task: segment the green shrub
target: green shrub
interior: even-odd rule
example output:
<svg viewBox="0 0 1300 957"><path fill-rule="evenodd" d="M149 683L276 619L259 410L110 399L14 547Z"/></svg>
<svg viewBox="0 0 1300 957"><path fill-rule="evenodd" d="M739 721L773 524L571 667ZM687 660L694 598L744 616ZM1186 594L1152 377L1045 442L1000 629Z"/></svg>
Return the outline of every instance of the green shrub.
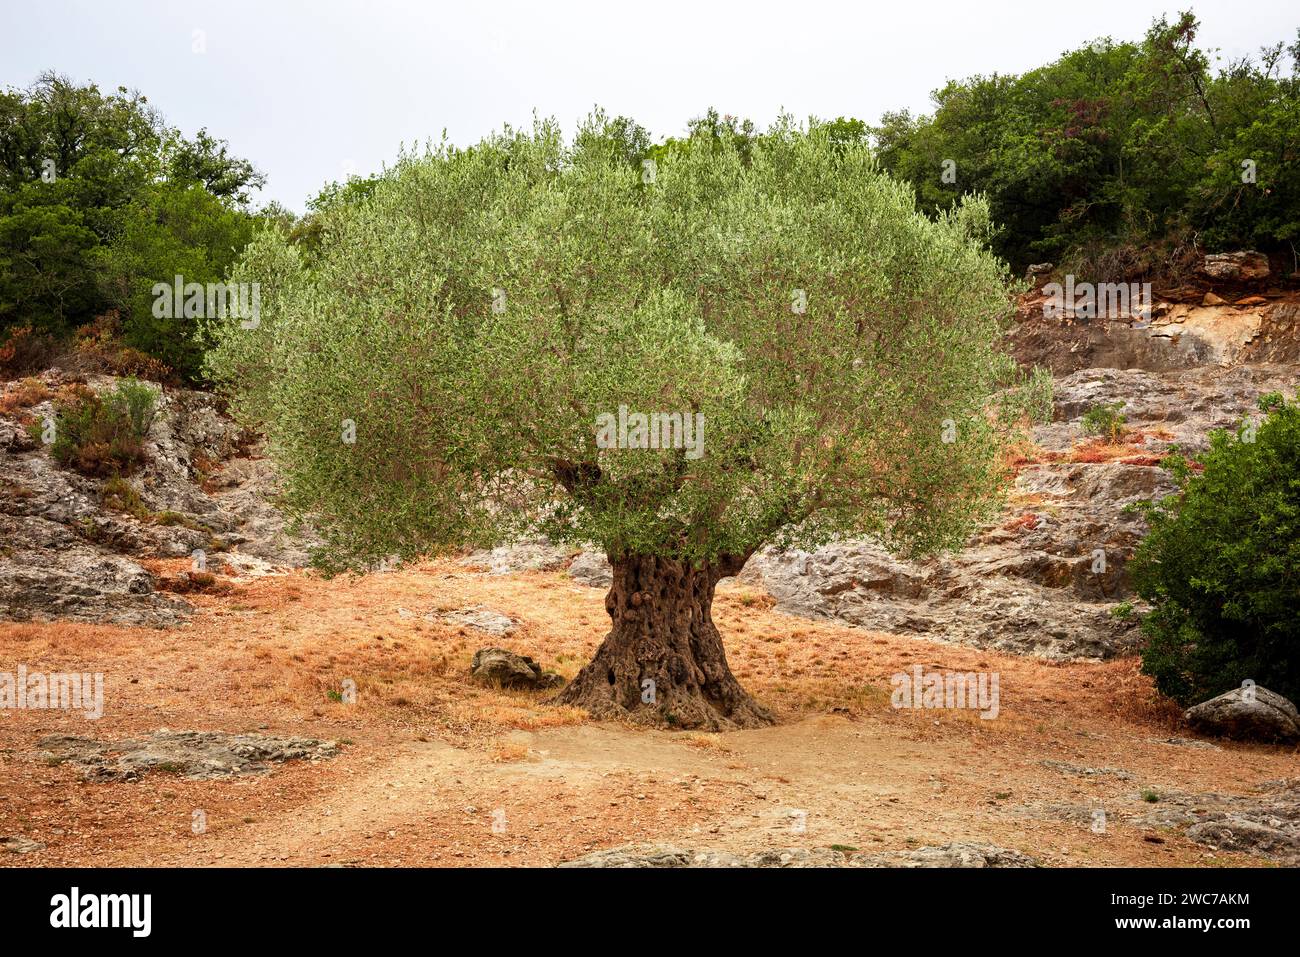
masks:
<svg viewBox="0 0 1300 957"><path fill-rule="evenodd" d="M145 460L143 440L152 424L155 412L156 394L152 388L129 378L120 382L114 391L102 397L87 389L80 390L56 406L55 434L49 453L61 464L90 476L115 476L129 474ZM37 422L33 429L39 434L42 424Z"/></svg>
<svg viewBox="0 0 1300 957"><path fill-rule="evenodd" d="M1123 433L1127 417L1120 411L1126 403L1119 402L1094 406L1082 418L1082 427L1087 434L1105 435L1113 442L1117 441Z"/></svg>
<svg viewBox="0 0 1300 957"><path fill-rule="evenodd" d="M108 399L108 403L114 413L124 417L133 435L142 440L146 436L154 419L157 394L150 386L133 379L127 379L120 382Z"/></svg>
<svg viewBox="0 0 1300 957"><path fill-rule="evenodd" d="M1143 670L1154 678L1159 690L1186 705L1237 687L1247 678L1293 699L1300 698L1300 405L1269 396L1260 404L1272 410L1267 418L1236 433L1215 431L1198 476L1181 457L1171 461L1181 492L1143 507L1152 528L1128 565L1137 592L1154 607L1141 624L1148 640L1143 655Z"/></svg>
<svg viewBox="0 0 1300 957"><path fill-rule="evenodd" d="M125 479L119 476L113 476L105 481L101 489L101 500L103 505L141 520L148 520L152 514L134 487Z"/></svg>

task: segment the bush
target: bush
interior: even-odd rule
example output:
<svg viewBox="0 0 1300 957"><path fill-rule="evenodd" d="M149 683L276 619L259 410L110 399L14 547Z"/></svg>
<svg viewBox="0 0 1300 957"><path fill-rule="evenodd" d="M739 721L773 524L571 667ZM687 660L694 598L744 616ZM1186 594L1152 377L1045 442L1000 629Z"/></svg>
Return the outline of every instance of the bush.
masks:
<svg viewBox="0 0 1300 957"><path fill-rule="evenodd" d="M1081 424L1085 433L1105 436L1112 442L1116 442L1123 433L1126 422L1126 416L1120 411L1126 403L1118 402L1117 403L1094 406L1082 417Z"/></svg>
<svg viewBox="0 0 1300 957"><path fill-rule="evenodd" d="M1259 404L1270 413L1263 422L1247 424L1240 433L1215 432L1200 475L1179 457L1171 462L1181 493L1143 507L1152 527L1128 566L1136 589L1154 608L1141 625L1149 640L1143 654L1143 670L1154 678L1158 689L1183 704L1201 701L1240 685L1247 678L1293 699L1300 698L1300 406L1267 395Z"/></svg>
<svg viewBox="0 0 1300 957"><path fill-rule="evenodd" d="M0 375L7 377L42 371L50 366L57 352L57 343L53 335L36 331L30 326L19 326L9 329L0 339Z"/></svg>
<svg viewBox="0 0 1300 957"><path fill-rule="evenodd" d="M133 380L124 380L107 397L100 397L85 387L73 393L69 399L57 405L54 438L50 448L51 455L61 464L87 475L105 477L129 474L145 460L143 440L153 422L156 397L153 388ZM32 425L33 434L39 436L44 424L37 422Z"/></svg>
<svg viewBox="0 0 1300 957"><path fill-rule="evenodd" d="M109 310L78 330L75 335L73 352L60 359L59 365L80 372L97 372L114 376L149 380L166 384L177 384L179 380L172 369L159 359L124 344L122 340L120 315L117 310Z"/></svg>

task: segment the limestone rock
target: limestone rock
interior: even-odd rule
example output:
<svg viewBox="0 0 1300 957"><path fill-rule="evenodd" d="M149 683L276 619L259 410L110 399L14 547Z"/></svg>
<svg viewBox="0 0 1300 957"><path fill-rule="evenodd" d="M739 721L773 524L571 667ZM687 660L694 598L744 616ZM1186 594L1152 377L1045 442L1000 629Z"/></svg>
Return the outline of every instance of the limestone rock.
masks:
<svg viewBox="0 0 1300 957"><path fill-rule="evenodd" d="M294 737L284 738L254 734L231 734L220 732L175 731L161 729L145 739L110 741L55 735L40 739L41 756L49 763L72 763L81 765L84 779L99 781L135 781L150 770L175 773L192 780L204 780L269 773L272 764L293 760L315 761L335 756L340 751L336 742Z"/></svg>
<svg viewBox="0 0 1300 957"><path fill-rule="evenodd" d="M556 865L565 868L797 868L830 867L876 868L887 867L920 868L938 868L1035 867L1038 862L1019 852L986 844L960 843L867 855L846 852L831 848L787 848L762 850L745 854L706 849L692 850L669 844L641 843L596 852Z"/></svg>
<svg viewBox="0 0 1300 957"><path fill-rule="evenodd" d="M486 647L475 652L471 665L471 676L478 680L505 688L528 689L553 687L564 682L560 676L543 670L531 657L520 655L500 647Z"/></svg>
<svg viewBox="0 0 1300 957"><path fill-rule="evenodd" d="M475 552L463 559L461 564L468 566L486 566L490 575L502 575L528 571L552 570L561 567L574 550L552 545L549 541L543 539L535 542L524 542Z"/></svg>
<svg viewBox="0 0 1300 957"><path fill-rule="evenodd" d="M1087 369L1062 376L1055 381L1053 421L1033 428L1033 458L1019 467L1008 509L953 554L916 562L895 558L873 541L843 540L810 551L765 549L752 556L739 580L767 589L783 612L842 621L868 628L1053 659L1106 658L1135 651L1141 643L1136 617L1117 619L1111 610L1133 598L1126 565L1147 527L1142 516L1125 511L1132 503L1168 496L1177 486L1159 463L1173 443L1192 456L1206 449L1211 430L1238 427L1244 418L1258 415L1257 398L1268 391L1293 392L1294 371L1286 366L1261 365L1221 369L1202 368L1163 373L1132 369ZM1082 417L1097 405L1123 403L1131 450L1112 460L1093 461L1075 453L1090 438L1082 431Z"/></svg>
<svg viewBox="0 0 1300 957"><path fill-rule="evenodd" d="M612 568L606 556L598 551L584 551L574 558L568 569L569 576L580 584L596 587L608 588L613 582Z"/></svg>
<svg viewBox="0 0 1300 957"><path fill-rule="evenodd" d="M1201 272L1212 279L1231 282L1247 282L1256 281L1269 277L1270 267L1267 256L1257 251L1236 251L1231 252L1206 255L1200 268Z"/></svg>
<svg viewBox="0 0 1300 957"><path fill-rule="evenodd" d="M21 835L5 837L0 837L0 848L8 852L21 855L35 852L44 849L46 845Z"/></svg>
<svg viewBox="0 0 1300 957"><path fill-rule="evenodd" d="M23 420L39 421L54 411L51 399L0 415L0 618L25 621L68 619L110 624L167 627L185 622L191 608L186 602L158 594L151 577L135 559L146 557L185 557L200 549L213 570L234 570L242 577L276 573L306 563L314 538L309 529L291 535L283 515L271 503L277 490L274 470L252 450L248 438L225 416L216 397L194 390L159 388L155 417L145 438L146 461L140 470L125 481L136 501L129 512L121 511L122 501L106 495L105 482L62 467L27 435ZM66 373L54 369L34 378L52 393L77 381ZM83 376L85 386L101 393L115 388L118 380L107 375Z"/></svg>
<svg viewBox="0 0 1300 957"><path fill-rule="evenodd" d="M509 616L486 607L476 606L456 611L440 613L437 617L450 623L468 626L495 636L505 636L516 630L518 623ZM435 616L426 616L427 619Z"/></svg>
<svg viewBox="0 0 1300 957"><path fill-rule="evenodd" d="M1300 740L1300 716L1295 705L1288 699L1265 688L1252 685L1245 688L1237 688L1189 708L1183 716L1195 730L1207 735L1247 740L1288 742Z"/></svg>
<svg viewBox="0 0 1300 957"><path fill-rule="evenodd" d="M1185 827L1189 839L1219 850L1238 851L1256 855L1290 866L1300 865L1300 778L1264 782L1251 794L1202 793L1198 794L1162 793L1160 801L1141 814L1129 818L1130 822L1141 826L1164 827Z"/></svg>

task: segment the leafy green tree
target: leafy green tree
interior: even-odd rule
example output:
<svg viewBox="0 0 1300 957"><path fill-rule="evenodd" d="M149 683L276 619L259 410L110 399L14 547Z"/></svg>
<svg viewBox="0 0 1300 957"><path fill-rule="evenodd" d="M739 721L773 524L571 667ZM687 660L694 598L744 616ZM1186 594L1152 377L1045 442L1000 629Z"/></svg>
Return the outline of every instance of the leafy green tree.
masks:
<svg viewBox="0 0 1300 957"><path fill-rule="evenodd" d="M354 175L342 183L335 181L328 184L314 197L307 201L307 214L288 226L287 234L290 241L299 247L307 262L312 262L323 244L325 234L337 212L348 206L367 201L373 194L381 178L377 175L362 177ZM279 223L284 224L284 217L277 217Z"/></svg>
<svg viewBox="0 0 1300 957"><path fill-rule="evenodd" d="M214 138L203 128L191 141L173 133L165 153L167 179L182 184L193 183L199 185L212 196L244 205L249 202L249 188L259 188L264 182L264 178L248 160L232 156L225 141Z"/></svg>
<svg viewBox="0 0 1300 957"><path fill-rule="evenodd" d="M169 315L156 315L153 287L158 281L171 284L177 274L187 282L204 284L221 282L257 228L255 219L197 184L165 183L142 188L132 203L121 211L117 232L111 243L96 249L93 262L108 301L121 312L125 343L159 359L188 380L200 375L204 346L195 320L178 307Z"/></svg>
<svg viewBox="0 0 1300 957"><path fill-rule="evenodd" d="M994 247L1017 267L1046 258L1101 279L1124 279L1143 272L1178 272L1183 252L1198 243L1212 249L1249 247L1288 252L1300 225L1300 41L1288 48L1279 43L1215 73L1209 53L1196 47L1197 20L1190 12L1171 20L1159 18L1138 43L1098 39L1042 67L1016 76L979 76L952 82L935 92L932 116L887 113L872 132L883 167L916 186L920 208L929 212L952 207L968 190L987 194L998 231ZM1292 72L1282 70L1289 56Z"/></svg>
<svg viewBox="0 0 1300 957"><path fill-rule="evenodd" d="M1137 592L1154 606L1141 625L1147 637L1142 666L1162 692L1187 705L1239 686L1246 678L1292 699L1300 698L1300 406L1272 394L1259 403L1269 414L1261 423L1247 422L1238 433L1215 432L1200 475L1182 461L1173 462L1180 492L1145 507L1152 528L1127 566Z"/></svg>
<svg viewBox="0 0 1300 957"><path fill-rule="evenodd" d="M331 570L541 533L558 542L595 543L610 557L615 578L606 603L613 627L595 656L559 697L597 714L684 727L754 726L772 718L732 677L710 610L715 587L764 543L815 544L842 535L874 535L908 555L956 546L996 504L1004 476L1000 461L1014 402L988 403L1013 370L995 346L1009 306L1006 268L987 250L988 207L973 198L933 221L916 213L911 189L879 173L867 147L783 122L741 147L734 137L696 135L662 159L651 184L588 124L569 147L552 122L491 138L473 148L404 156L367 201L341 207L313 266L279 231L267 230L250 244L235 277L263 285L262 325L214 324L210 367L241 421L264 431L283 472L288 506L317 523L329 541L318 560ZM652 438L633 416L661 414Z"/></svg>
<svg viewBox="0 0 1300 957"><path fill-rule="evenodd" d="M183 365L196 365L190 327L169 329L162 338L141 331L140 297L154 284L195 267L194 281L204 281L233 259L231 244L241 245L252 231L253 215L245 208L249 190L262 185L263 177L246 161L230 155L226 144L202 130L193 140L168 127L143 95L121 88L110 94L47 71L29 89L0 92L0 328L25 325L60 334L112 307L122 307L136 327L139 344L171 360L184 351ZM191 225L181 221L186 214L198 217Z"/></svg>
<svg viewBox="0 0 1300 957"><path fill-rule="evenodd" d="M99 300L89 259L98 242L79 211L62 203L30 202L16 197L0 219L0 318L0 328L26 323L43 330L63 330L73 317L90 315Z"/></svg>

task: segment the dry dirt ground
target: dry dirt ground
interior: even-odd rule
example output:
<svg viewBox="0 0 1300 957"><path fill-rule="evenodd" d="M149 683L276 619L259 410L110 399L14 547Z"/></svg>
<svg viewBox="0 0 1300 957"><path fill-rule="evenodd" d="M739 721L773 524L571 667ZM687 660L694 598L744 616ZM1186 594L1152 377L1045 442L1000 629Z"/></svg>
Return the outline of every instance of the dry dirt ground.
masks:
<svg viewBox="0 0 1300 957"><path fill-rule="evenodd" d="M187 596L200 608L189 626L170 631L60 623L0 625L1 668L105 673L105 715L92 723L76 712L0 710L0 836L22 835L46 846L29 854L0 853L0 865L548 865L606 847L647 840L736 851L806 845L876 852L957 841L984 841L1023 851L1047 865L1267 865L1260 857L1211 851L1170 831L1126 823L1162 791L1248 793L1261 782L1297 775L1297 749L1226 743L1216 750L1163 742L1179 734L1176 713L1158 703L1134 661L1056 665L774 614L767 595L730 582L721 588L715 610L733 668L747 688L776 711L782 723L768 729L704 735L589 722L581 711L546 705L544 694L480 688L467 677L473 650L494 643L528 654L570 678L590 656L607 628L602 590L577 585L562 572L492 576L449 560L382 574L326 581L309 572L221 583L222 592ZM342 742L341 755L315 764L289 762L262 776L198 782L156 769L134 783L82 781L75 766L41 761L35 743L49 733L119 740L163 728L309 736ZM996 721L957 711L892 710L889 675L913 665L1000 674L1001 712ZM480 604L518 619L520 629L502 640L441 620L437 614ZM1104 834L1052 808L1105 808ZM346 678L357 683L356 703L336 700ZM154 562L154 572L174 575L185 563ZM193 833L194 810L206 813L207 831Z"/></svg>

